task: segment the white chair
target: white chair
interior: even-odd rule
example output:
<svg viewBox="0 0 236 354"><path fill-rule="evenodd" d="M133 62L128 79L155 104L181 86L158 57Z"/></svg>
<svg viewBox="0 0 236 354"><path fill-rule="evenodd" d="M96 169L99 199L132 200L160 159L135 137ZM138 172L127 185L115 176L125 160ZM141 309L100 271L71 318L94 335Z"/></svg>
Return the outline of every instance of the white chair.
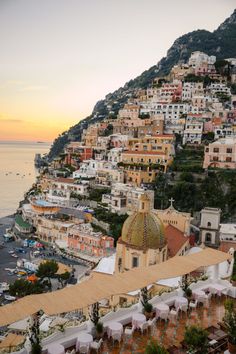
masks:
<svg viewBox="0 0 236 354"><path fill-rule="evenodd" d="M83 345L79 347L79 353L84 354L90 353L89 352L89 346L85 345Z"/></svg>
<svg viewBox="0 0 236 354"><path fill-rule="evenodd" d="M148 322L148 328L153 328L155 325L157 320L155 316L152 320L150 319L146 322Z"/></svg>
<svg viewBox="0 0 236 354"><path fill-rule="evenodd" d="M103 342L102 338L98 341L94 341L90 344L90 348L96 350L97 354L98 352L99 351L101 347Z"/></svg>
<svg viewBox="0 0 236 354"><path fill-rule="evenodd" d="M129 337L133 335L133 333L135 330L135 326L131 326L133 327L126 327L124 333L125 337Z"/></svg>
<svg viewBox="0 0 236 354"><path fill-rule="evenodd" d="M142 334L146 331L148 330L148 321L147 321L143 323L139 326L139 327L141 331Z"/></svg>
<svg viewBox="0 0 236 354"><path fill-rule="evenodd" d="M180 308L181 312L183 313L183 312L187 314L188 309L188 305L182 305Z"/></svg>
<svg viewBox="0 0 236 354"><path fill-rule="evenodd" d="M179 307L177 310L173 309L171 309L171 311L169 313L168 317L171 322L173 321L177 321L178 314L179 310Z"/></svg>
<svg viewBox="0 0 236 354"><path fill-rule="evenodd" d="M189 306L190 309L193 310L191 309L196 309L197 308L198 300L194 300L196 301L190 301Z"/></svg>
<svg viewBox="0 0 236 354"><path fill-rule="evenodd" d="M114 345L115 341L118 341L120 345L122 335L120 334L122 333L114 333L112 336L113 343Z"/></svg>

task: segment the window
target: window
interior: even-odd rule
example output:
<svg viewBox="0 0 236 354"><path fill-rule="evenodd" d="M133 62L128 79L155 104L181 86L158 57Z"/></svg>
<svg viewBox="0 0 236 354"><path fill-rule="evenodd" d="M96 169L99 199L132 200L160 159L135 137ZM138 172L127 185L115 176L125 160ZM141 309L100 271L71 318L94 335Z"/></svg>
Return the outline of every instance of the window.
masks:
<svg viewBox="0 0 236 354"><path fill-rule="evenodd" d="M211 222L208 222L207 225L209 227L211 227Z"/></svg>
<svg viewBox="0 0 236 354"><path fill-rule="evenodd" d="M226 157L226 162L232 162L232 158L230 157Z"/></svg>
<svg viewBox="0 0 236 354"><path fill-rule="evenodd" d="M213 161L218 161L218 157L216 156L214 156L213 159Z"/></svg>
<svg viewBox="0 0 236 354"><path fill-rule="evenodd" d="M212 236L211 238L211 233L206 233L206 234L205 238L206 242L210 242L211 244Z"/></svg>
<svg viewBox="0 0 236 354"><path fill-rule="evenodd" d="M228 153L232 153L232 148L227 148L226 152Z"/></svg>
<svg viewBox="0 0 236 354"><path fill-rule="evenodd" d="M132 262L132 267L135 268L133 267L138 267L138 257L133 257Z"/></svg>
<svg viewBox="0 0 236 354"><path fill-rule="evenodd" d="M213 151L214 152L218 153L219 152L219 148L214 148Z"/></svg>

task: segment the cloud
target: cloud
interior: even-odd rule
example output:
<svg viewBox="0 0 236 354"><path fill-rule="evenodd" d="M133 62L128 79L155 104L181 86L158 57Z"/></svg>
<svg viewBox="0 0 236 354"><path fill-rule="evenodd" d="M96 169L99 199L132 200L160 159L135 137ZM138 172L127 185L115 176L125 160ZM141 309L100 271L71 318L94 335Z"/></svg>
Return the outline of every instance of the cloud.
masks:
<svg viewBox="0 0 236 354"><path fill-rule="evenodd" d="M19 91L23 92L27 91L31 92L29 91L40 91L47 90L47 86L37 85L34 85L30 86L26 86L19 89Z"/></svg>
<svg viewBox="0 0 236 354"><path fill-rule="evenodd" d="M13 123L23 123L24 121L25 120L17 119L5 118L1 118L1 115L0 117L0 122Z"/></svg>

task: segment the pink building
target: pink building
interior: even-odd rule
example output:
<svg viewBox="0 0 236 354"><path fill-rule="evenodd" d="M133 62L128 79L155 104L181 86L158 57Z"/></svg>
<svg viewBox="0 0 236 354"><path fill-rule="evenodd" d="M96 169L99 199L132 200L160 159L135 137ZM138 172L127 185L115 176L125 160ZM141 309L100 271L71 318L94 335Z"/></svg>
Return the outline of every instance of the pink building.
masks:
<svg viewBox="0 0 236 354"><path fill-rule="evenodd" d="M94 232L91 227L87 224L83 224L79 225L73 227L70 231L68 237L68 249L73 251L74 253L78 252L79 253L83 253L90 256L95 257L100 257L98 258L104 257L110 255L114 248L114 238L104 235L100 232Z"/></svg>
<svg viewBox="0 0 236 354"><path fill-rule="evenodd" d="M208 145L210 146L205 147L204 159L203 168L208 169L206 168L212 167L216 168L235 169L236 167L236 138L222 138L210 144Z"/></svg>

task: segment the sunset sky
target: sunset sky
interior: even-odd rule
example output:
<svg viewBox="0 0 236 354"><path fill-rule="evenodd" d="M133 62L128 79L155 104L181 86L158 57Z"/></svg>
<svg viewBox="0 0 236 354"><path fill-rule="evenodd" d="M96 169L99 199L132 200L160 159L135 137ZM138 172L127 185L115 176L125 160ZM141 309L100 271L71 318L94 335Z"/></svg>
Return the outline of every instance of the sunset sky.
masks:
<svg viewBox="0 0 236 354"><path fill-rule="evenodd" d="M214 30L226 17L230 16L235 7L235 0L177 0L56 0L0 0L0 43L1 47L0 66L0 140L36 140L51 141L60 133L90 114L96 101L102 98L159 61L177 37L190 31L200 29Z"/></svg>

